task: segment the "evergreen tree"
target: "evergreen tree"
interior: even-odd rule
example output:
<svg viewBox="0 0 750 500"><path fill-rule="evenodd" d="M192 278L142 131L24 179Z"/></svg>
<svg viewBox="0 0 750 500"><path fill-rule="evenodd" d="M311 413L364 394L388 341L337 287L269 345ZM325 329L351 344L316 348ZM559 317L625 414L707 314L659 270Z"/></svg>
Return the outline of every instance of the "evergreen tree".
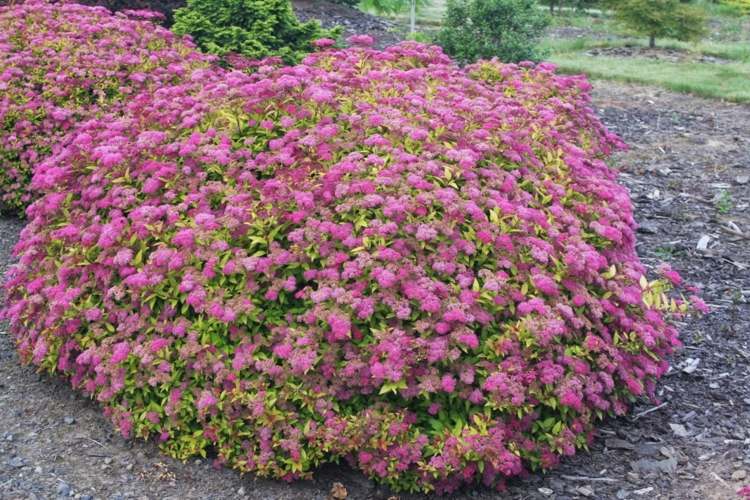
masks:
<svg viewBox="0 0 750 500"><path fill-rule="evenodd" d="M617 0L611 3L615 13L616 18L635 33L649 37L649 47L655 47L657 38L672 38L684 41L693 41L702 38L706 32L706 15L704 11L696 6L684 3L679 0Z"/></svg>

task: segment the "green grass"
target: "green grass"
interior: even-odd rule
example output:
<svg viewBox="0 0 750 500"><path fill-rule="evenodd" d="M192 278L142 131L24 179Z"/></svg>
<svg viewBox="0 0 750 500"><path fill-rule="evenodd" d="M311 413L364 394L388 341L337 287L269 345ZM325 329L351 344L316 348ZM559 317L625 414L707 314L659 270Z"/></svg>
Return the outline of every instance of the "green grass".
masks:
<svg viewBox="0 0 750 500"><path fill-rule="evenodd" d="M730 42L720 42L706 41L695 44L681 42L674 40L668 40L658 45L665 48L674 48L734 61L750 62L750 42L746 41L742 42L738 41Z"/></svg>
<svg viewBox="0 0 750 500"><path fill-rule="evenodd" d="M732 9L703 0L712 20L712 37L699 43L688 43L667 39L657 40L657 47L681 50L689 53L685 61L675 62L642 58L590 56L585 53L594 48L633 46L647 46L647 39L630 37L605 15L588 15L581 13L555 16L554 26L570 26L589 29L596 32L605 32L614 36L606 39L597 39L593 37L565 38L546 38L541 44L551 61L557 63L562 71L572 73L585 73L594 78L660 86L673 91L690 93L702 96L740 102L750 102L750 18L739 16ZM710 56L723 59L730 63L724 64L696 61L701 56Z"/></svg>
<svg viewBox="0 0 750 500"><path fill-rule="evenodd" d="M593 57L578 53L554 54L548 59L559 65L561 71L569 73L585 73L594 78L660 86L673 91L690 93L705 97L718 98L738 102L750 102L750 64L744 63L719 64L682 62L676 63L637 58Z"/></svg>
<svg viewBox="0 0 750 500"><path fill-rule="evenodd" d="M594 10L587 12L568 10L559 11L552 18L552 28L573 27L582 29L592 35L573 38L546 38L540 43L551 61L557 63L562 71L572 73L585 73L594 78L660 86L673 91L691 93L702 96L740 102L750 102L750 16L742 16L730 7L707 0L698 0L703 4L712 20L710 36L702 42L688 43L665 39L657 40L657 47L687 51L691 57L684 61L672 62L642 58L587 56L586 51L596 48L628 46L647 46L647 40L630 36L612 19L610 12ZM417 29L428 35L439 28L448 0L433 0L430 5L422 9L417 15ZM696 61L701 55L710 56L727 60L728 64L703 63ZM403 26L408 26L408 12L391 18ZM601 34L611 35L604 39Z"/></svg>

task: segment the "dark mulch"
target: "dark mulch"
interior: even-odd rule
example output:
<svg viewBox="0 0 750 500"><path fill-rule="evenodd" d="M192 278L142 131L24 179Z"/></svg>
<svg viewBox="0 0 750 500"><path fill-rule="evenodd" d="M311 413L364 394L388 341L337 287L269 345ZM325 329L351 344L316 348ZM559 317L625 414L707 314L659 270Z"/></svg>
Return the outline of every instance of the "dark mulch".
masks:
<svg viewBox="0 0 750 500"><path fill-rule="evenodd" d="M654 48L638 46L623 46L619 47L610 47L596 48L586 51L586 55L595 56L630 58L634 57L650 59L675 63L691 62L698 63L728 64L733 61L717 57L710 56L679 49L654 47Z"/></svg>
<svg viewBox="0 0 750 500"><path fill-rule="evenodd" d="M388 21L373 15L367 14L347 6L324 0L293 0L294 10L299 18L304 21L312 19L318 19L324 27L329 28L336 26L342 26L345 36L360 34L368 34L374 38L378 47L383 47L395 44L403 40L404 33L399 32L400 28Z"/></svg>

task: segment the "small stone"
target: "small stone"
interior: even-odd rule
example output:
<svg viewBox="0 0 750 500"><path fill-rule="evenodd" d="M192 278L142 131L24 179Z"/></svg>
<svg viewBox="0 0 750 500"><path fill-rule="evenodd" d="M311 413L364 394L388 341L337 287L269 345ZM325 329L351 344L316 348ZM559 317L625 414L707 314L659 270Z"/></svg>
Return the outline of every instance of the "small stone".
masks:
<svg viewBox="0 0 750 500"><path fill-rule="evenodd" d="M750 176L746 175L740 175L735 178L735 182L738 184L742 185L747 184L750 180Z"/></svg>
<svg viewBox="0 0 750 500"><path fill-rule="evenodd" d="M627 472L627 475L628 481L633 482L631 483L636 483L640 482L640 475L634 472Z"/></svg>
<svg viewBox="0 0 750 500"><path fill-rule="evenodd" d="M700 358L692 358L688 357L681 365L681 370L685 373L690 374L696 371L697 368L700 363ZM701 242L703 239L701 237Z"/></svg>
<svg viewBox="0 0 750 500"><path fill-rule="evenodd" d="M705 235L702 235L697 243L696 248L698 251L705 252L708 248L708 244L709 244L711 240L710 236L703 234Z"/></svg>
<svg viewBox="0 0 750 500"><path fill-rule="evenodd" d="M14 437L13 434L8 433L5 438L8 441L13 441Z"/></svg>
<svg viewBox="0 0 750 500"><path fill-rule="evenodd" d="M684 438L690 436L690 432L686 429L684 425L680 424L673 423L669 423L669 425L675 435L678 437Z"/></svg>
<svg viewBox="0 0 750 500"><path fill-rule="evenodd" d="M70 496L71 490L70 486L66 483L65 482L61 482L57 487L57 491L58 495L65 497Z"/></svg>
<svg viewBox="0 0 750 500"><path fill-rule="evenodd" d="M15 457L8 461L8 465L13 468L21 468L26 466L26 464L23 458L19 457Z"/></svg>
<svg viewBox="0 0 750 500"><path fill-rule="evenodd" d="M128 471L132 471L133 467L134 467L132 463L130 463L126 465L125 469Z"/></svg>
<svg viewBox="0 0 750 500"><path fill-rule="evenodd" d="M592 497L596 494L595 493L593 489L587 486L582 486L577 489L577 492L586 497Z"/></svg>
<svg viewBox="0 0 750 500"><path fill-rule="evenodd" d="M43 471L42 467L38 466L34 468L34 473L39 474L41 474Z"/></svg>
<svg viewBox="0 0 750 500"><path fill-rule="evenodd" d="M244 487L240 487L237 492L237 495L239 496L243 496L247 493L246 492Z"/></svg>
<svg viewBox="0 0 750 500"><path fill-rule="evenodd" d="M734 471L731 476L732 481L740 481L744 480L747 476L747 472L743 469L739 469L739 470Z"/></svg>
<svg viewBox="0 0 750 500"><path fill-rule="evenodd" d="M538 490L541 494L548 497L553 495L554 493L554 491L552 489L544 487L540 487Z"/></svg>
<svg viewBox="0 0 750 500"><path fill-rule="evenodd" d="M646 487L648 488L638 489L640 490L635 490L634 493L640 496L644 495L653 491L655 489L652 487Z"/></svg>
<svg viewBox="0 0 750 500"><path fill-rule="evenodd" d="M619 489L616 493L616 498L619 500L623 500L627 499L630 495L629 491L623 489Z"/></svg>
<svg viewBox="0 0 750 500"><path fill-rule="evenodd" d="M744 398L743 401L746 405L750 406L750 398Z"/></svg>
<svg viewBox="0 0 750 500"><path fill-rule="evenodd" d="M112 463L112 461L113 461L111 457L108 457L104 458L104 463L108 465Z"/></svg>
<svg viewBox="0 0 750 500"><path fill-rule="evenodd" d="M64 423L68 425L71 425L75 423L75 418L69 416L65 416L67 417L64 417Z"/></svg>

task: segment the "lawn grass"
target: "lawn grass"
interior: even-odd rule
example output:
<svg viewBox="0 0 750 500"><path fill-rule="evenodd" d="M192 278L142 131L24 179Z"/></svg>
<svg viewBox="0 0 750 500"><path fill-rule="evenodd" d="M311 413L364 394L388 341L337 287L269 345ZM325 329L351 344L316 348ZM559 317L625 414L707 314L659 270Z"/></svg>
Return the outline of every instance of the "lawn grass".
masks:
<svg viewBox="0 0 750 500"><path fill-rule="evenodd" d="M667 39L657 40L657 47L682 50L693 56L710 56L730 61L726 64L691 61L673 62L634 57L588 56L586 52L595 48L630 46L647 46L647 39L628 36L607 16L578 13L556 16L553 26L570 26L588 29L595 32L605 32L614 36L604 39L600 37L556 38L547 37L541 44L548 54L547 58L558 65L561 71L571 73L584 73L592 78L653 85L674 91L738 102L750 102L750 22L750 18L737 15L736 11L708 2L704 2L712 19L712 38L696 43L689 43Z"/></svg>
<svg viewBox="0 0 750 500"><path fill-rule="evenodd" d="M703 4L712 20L710 36L702 42L688 43L667 39L657 39L657 47L686 51L697 58L702 55L724 59L729 62L725 64L691 61L673 62L634 57L588 56L586 52L595 48L630 46L647 46L647 39L630 36L612 18L610 12L601 10L581 11L565 9L552 16L551 29L569 27L582 29L585 35L572 38L548 37L542 40L541 45L549 60L557 64L564 73L585 73L593 78L654 85L673 91L691 93L701 96L739 102L750 102L750 17L741 15L732 8L706 0L698 0ZM426 33L436 32L440 25L448 0L433 0L430 5L422 9L417 15L417 29ZM400 24L407 25L408 13L390 17Z"/></svg>
<svg viewBox="0 0 750 500"><path fill-rule="evenodd" d="M592 78L603 79L660 86L673 91L690 93L705 97L718 98L736 102L750 102L750 64L743 63L718 64L681 62L677 63L638 58L593 57L578 53L554 54L548 58L558 65L561 71L568 73L585 73Z"/></svg>

